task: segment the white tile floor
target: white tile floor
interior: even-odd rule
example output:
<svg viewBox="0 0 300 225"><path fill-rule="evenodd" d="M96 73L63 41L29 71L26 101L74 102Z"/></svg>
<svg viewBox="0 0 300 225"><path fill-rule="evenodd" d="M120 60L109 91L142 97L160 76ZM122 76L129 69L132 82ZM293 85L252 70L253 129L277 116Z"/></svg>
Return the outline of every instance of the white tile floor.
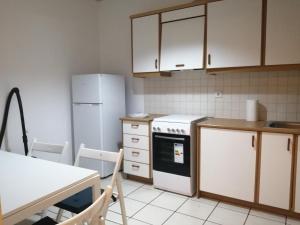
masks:
<svg viewBox="0 0 300 225"><path fill-rule="evenodd" d="M191 198L155 189L151 185L147 185L129 180L123 180L123 187L125 195L125 202L129 225L216 225L300 225L300 220L296 220L282 216L262 212L246 208L239 207L203 198ZM120 213L119 202L111 204L108 212L106 225L117 225L122 224L122 219ZM48 216L55 218L57 214L57 208L51 207L48 212ZM19 224L28 225L40 217L36 216ZM104 187L110 183L110 177L101 183ZM71 214L66 212L63 217L64 220L71 217Z"/></svg>

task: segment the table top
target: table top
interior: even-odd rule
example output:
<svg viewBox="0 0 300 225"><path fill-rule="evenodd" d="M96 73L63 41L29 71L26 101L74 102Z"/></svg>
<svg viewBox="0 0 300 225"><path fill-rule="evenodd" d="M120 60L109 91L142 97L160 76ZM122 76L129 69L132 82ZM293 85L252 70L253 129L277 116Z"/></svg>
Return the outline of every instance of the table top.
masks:
<svg viewBox="0 0 300 225"><path fill-rule="evenodd" d="M97 171L90 170L58 163L24 156L3 151L0 151L0 191L2 211L4 218L10 215L38 202L43 199L60 192L61 191L66 188L98 175Z"/></svg>

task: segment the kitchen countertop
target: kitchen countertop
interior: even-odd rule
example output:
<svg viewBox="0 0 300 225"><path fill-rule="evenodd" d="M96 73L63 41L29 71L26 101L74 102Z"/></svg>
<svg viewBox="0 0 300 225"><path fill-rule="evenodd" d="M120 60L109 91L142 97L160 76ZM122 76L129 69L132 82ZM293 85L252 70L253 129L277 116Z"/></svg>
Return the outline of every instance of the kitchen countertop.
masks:
<svg viewBox="0 0 300 225"><path fill-rule="evenodd" d="M160 114L148 114L150 115L144 118L134 117L127 116L120 118L120 120L125 121L129 121L144 122L150 122L154 120L156 118L161 117L166 115Z"/></svg>
<svg viewBox="0 0 300 225"><path fill-rule="evenodd" d="M204 127L230 129L236 130L255 131L267 132L282 133L295 134L300 135L300 129L282 128L267 127L268 123L267 121L263 121L251 122L245 120L233 119L212 118L198 123L197 126L200 127Z"/></svg>

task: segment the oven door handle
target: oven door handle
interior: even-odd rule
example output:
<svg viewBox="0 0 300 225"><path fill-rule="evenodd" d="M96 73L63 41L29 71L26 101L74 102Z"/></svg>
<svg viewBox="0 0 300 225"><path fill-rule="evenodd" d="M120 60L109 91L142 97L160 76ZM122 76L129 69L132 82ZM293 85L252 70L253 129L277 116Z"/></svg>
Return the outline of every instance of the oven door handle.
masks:
<svg viewBox="0 0 300 225"><path fill-rule="evenodd" d="M157 135L153 136L156 138L162 139L173 140L179 141L183 141L186 139L182 138L168 137Z"/></svg>

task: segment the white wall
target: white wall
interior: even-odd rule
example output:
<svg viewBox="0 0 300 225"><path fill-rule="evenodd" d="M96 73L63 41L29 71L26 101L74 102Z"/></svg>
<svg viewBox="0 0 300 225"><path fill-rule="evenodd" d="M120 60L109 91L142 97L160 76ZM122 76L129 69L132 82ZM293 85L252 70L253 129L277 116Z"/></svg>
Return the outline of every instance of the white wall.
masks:
<svg viewBox="0 0 300 225"><path fill-rule="evenodd" d="M103 73L113 73L126 75L126 87L127 91L126 95L127 107L127 113L138 112L144 112L144 80L142 79L132 78L131 73L131 29L129 16L133 14L149 11L184 3L191 2L191 0L115 0L104 0L100 2L99 16L100 36L100 68Z"/></svg>
<svg viewBox="0 0 300 225"><path fill-rule="evenodd" d="M71 108L70 85L70 75L80 73L94 73L99 71L99 43L98 20L98 3L94 0L0 0L0 110L2 115L4 100L8 90L15 86L19 87L22 95L29 139L36 137L41 140L52 142L58 142L71 141ZM14 101L9 120L8 132L9 148L16 152L23 153L20 122L16 105ZM63 159L70 163L72 158L71 149Z"/></svg>

